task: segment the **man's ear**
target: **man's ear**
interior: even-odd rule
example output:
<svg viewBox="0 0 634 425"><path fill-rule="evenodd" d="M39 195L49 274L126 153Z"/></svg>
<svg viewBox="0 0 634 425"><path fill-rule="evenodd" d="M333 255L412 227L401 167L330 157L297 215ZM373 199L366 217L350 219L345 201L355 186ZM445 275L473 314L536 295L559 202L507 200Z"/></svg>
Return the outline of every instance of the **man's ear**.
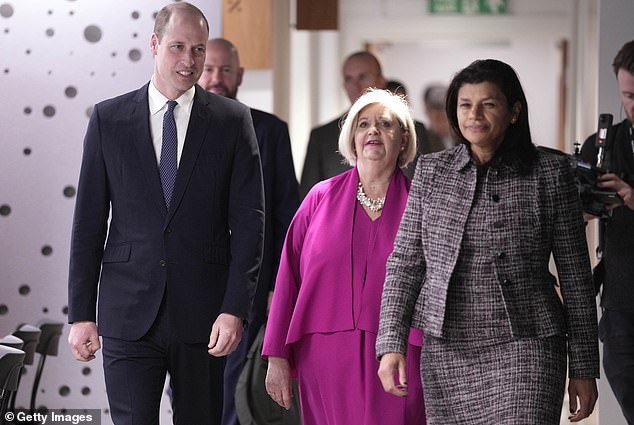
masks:
<svg viewBox="0 0 634 425"><path fill-rule="evenodd" d="M156 56L158 49L159 43L158 36L154 33L152 33L150 41L150 49L153 56Z"/></svg>
<svg viewBox="0 0 634 425"><path fill-rule="evenodd" d="M243 79L244 70L244 67L240 67L238 68L237 77L237 84L238 88L241 84Z"/></svg>

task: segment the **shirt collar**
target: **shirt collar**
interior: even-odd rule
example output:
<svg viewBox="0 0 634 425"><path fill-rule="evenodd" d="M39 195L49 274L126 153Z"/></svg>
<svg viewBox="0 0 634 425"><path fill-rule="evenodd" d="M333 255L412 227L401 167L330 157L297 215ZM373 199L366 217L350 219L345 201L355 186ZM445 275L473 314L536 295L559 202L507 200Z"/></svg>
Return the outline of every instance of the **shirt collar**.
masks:
<svg viewBox="0 0 634 425"><path fill-rule="evenodd" d="M471 154L471 150L467 144L463 142L457 147L455 153L456 161L453 163L456 170L461 171L465 170L470 167L476 167L476 163ZM507 169L510 170L515 170L515 167L509 164L504 163L499 155L496 155L493 159L489 165L490 169L501 170Z"/></svg>
<svg viewBox="0 0 634 425"><path fill-rule="evenodd" d="M149 108L151 116L161 111L169 99L162 94L156 87L152 81L150 81L148 88ZM180 98L174 99L183 110L190 110L195 92L195 86L193 86L188 90L179 97Z"/></svg>

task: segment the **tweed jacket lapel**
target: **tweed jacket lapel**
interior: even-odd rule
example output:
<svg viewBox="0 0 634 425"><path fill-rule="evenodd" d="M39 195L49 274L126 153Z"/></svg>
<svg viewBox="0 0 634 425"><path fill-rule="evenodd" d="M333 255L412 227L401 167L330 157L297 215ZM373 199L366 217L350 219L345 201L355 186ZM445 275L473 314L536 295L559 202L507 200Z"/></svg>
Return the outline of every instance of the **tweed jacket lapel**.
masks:
<svg viewBox="0 0 634 425"><path fill-rule="evenodd" d="M422 241L427 261L427 279L419 303L423 303L426 319L425 328L433 335L440 335L445 312L445 302L448 284L458 258L464 230L475 192L477 175L476 169L471 160L467 146L461 145L455 149L454 154L447 157L447 161L438 161L428 184L428 195L422 201Z"/></svg>

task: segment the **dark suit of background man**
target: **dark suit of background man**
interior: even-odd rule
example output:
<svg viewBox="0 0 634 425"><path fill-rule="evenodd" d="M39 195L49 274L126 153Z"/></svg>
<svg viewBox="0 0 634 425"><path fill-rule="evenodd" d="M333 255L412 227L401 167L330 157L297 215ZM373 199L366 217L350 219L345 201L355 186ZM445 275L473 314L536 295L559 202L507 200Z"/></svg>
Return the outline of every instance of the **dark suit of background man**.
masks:
<svg viewBox="0 0 634 425"><path fill-rule="evenodd" d="M283 243L290 222L299 204L299 191L295 173L287 124L274 115L252 108L251 112L258 142L262 165L265 193L265 234L263 259L257 288L246 334L236 351L228 356L225 371L225 399L222 425L234 425L238 423L234 400L236 385L241 371L246 361L246 355L261 325L265 322L269 297L273 290ZM213 39L208 42L205 63L202 75L198 82L203 88L221 96L236 99L238 88L242 82L244 70L240 65L238 51L230 41L223 39Z"/></svg>
<svg viewBox="0 0 634 425"><path fill-rule="evenodd" d="M613 67L626 117L622 122L615 125L610 131L611 147L608 151L610 156L611 173L601 176L599 186L616 191L623 200L625 205L614 207L611 218L605 219L605 242L603 264L605 271L601 298L602 314L599 326L599 336L603 343L603 363L605 374L626 419L630 425L634 424L634 188L620 177L626 177L630 183L634 177L634 39L623 45L613 61ZM582 150L582 157L586 161L595 165L598 151L595 146L596 133L585 141Z"/></svg>
<svg viewBox="0 0 634 425"><path fill-rule="evenodd" d="M459 143L457 139L453 134L448 120L445 103L448 86L444 84L430 84L424 88L422 99L425 114L428 120L427 133L430 146L434 146L434 151L441 150L455 146Z"/></svg>
<svg viewBox="0 0 634 425"><path fill-rule="evenodd" d="M149 46L156 62L151 81L142 88L96 105L87 129L73 225L69 285L69 321L73 323L68 340L76 359L90 361L100 347L97 332L102 336L105 378L112 419L116 425L159 424L159 406L166 374L170 372L174 404L174 423L186 425L219 424L221 419L224 357L238 346L256 284L262 252L264 217L263 183L257 144L249 109L234 101L216 96L195 85L202 71L209 28L201 11L185 2L169 4L158 13ZM175 183L170 198L160 164L163 160L163 124L168 99L179 102L174 110L179 158ZM98 330L95 321L97 288L99 292Z"/></svg>
<svg viewBox="0 0 634 425"><path fill-rule="evenodd" d="M338 152L338 139L340 131L340 125L345 114L326 124L315 128L311 130L301 177L300 188L300 194L303 199L315 183L341 173L351 168L342 162L343 158ZM385 90L387 82L383 75L381 65L376 57L368 51L358 51L351 54L345 59L342 69L345 90L351 103L355 102L367 88L372 87ZM421 123L415 120L418 154L430 153L436 150L429 146L425 126ZM411 179L414 172L416 159L403 172Z"/></svg>

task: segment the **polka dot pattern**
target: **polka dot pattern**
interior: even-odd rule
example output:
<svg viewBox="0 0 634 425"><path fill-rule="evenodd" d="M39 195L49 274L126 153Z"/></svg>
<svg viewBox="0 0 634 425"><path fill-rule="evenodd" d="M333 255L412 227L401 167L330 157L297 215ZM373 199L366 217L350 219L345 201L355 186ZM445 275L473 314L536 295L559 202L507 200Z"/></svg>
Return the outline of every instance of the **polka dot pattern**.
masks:
<svg viewBox="0 0 634 425"><path fill-rule="evenodd" d="M0 5L0 16L4 17L5 18L9 18L13 16L14 10L12 5L7 3L5 3Z"/></svg>
<svg viewBox="0 0 634 425"><path fill-rule="evenodd" d="M101 40L102 34L101 28L95 25L88 25L84 30L84 36L86 40L92 43L96 43Z"/></svg>
<svg viewBox="0 0 634 425"><path fill-rule="evenodd" d="M56 112L56 108L52 105L47 105L43 108L43 112L44 116L49 117L49 118L54 116Z"/></svg>
<svg viewBox="0 0 634 425"><path fill-rule="evenodd" d="M72 98L76 97L78 92L76 87L72 86L67 86L64 92L65 94L68 98Z"/></svg>
<svg viewBox="0 0 634 425"><path fill-rule="evenodd" d="M75 196L76 190L73 186L66 186L63 191L64 196L68 198L71 198Z"/></svg>

